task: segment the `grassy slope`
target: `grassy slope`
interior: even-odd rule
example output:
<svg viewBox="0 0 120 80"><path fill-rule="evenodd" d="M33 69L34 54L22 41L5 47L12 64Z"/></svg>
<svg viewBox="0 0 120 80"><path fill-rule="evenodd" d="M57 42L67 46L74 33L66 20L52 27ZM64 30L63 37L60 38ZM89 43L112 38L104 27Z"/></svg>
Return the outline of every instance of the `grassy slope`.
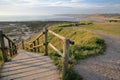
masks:
<svg viewBox="0 0 120 80"><path fill-rule="evenodd" d="M76 53L80 55L82 55L78 58L83 58L88 56L89 55L93 55L97 53L101 53L103 46L104 42L100 37L96 35L91 32L84 29L79 29L69 28L55 27L51 27L50 29L55 32L65 37L70 39L75 42L75 45L71 46L71 53L75 53L74 54ZM52 36L52 39L49 41L53 42L53 43L57 48L61 50L62 49L62 45L59 45L63 43L58 39ZM78 57L77 55L76 58Z"/></svg>
<svg viewBox="0 0 120 80"><path fill-rule="evenodd" d="M70 39L75 42L75 45L71 46L70 49L70 59L72 62L71 66L70 64L69 67L69 74L67 75L65 80L79 80L81 77L76 73L72 70L72 66L76 63L77 63L77 60L84 59L90 56L91 56L103 53L105 48L104 40L102 39L98 36L87 30L83 29L74 28L68 27L64 26L66 27L58 26L60 27L56 26L55 26L48 28L55 32L65 37ZM62 51L63 43L60 39L57 38L52 36L53 35L49 35L49 41L60 50ZM61 59L59 55L55 54L55 52L54 51L50 49L49 52L51 53L50 55L51 57L54 61L57 66L58 64L58 67L61 71Z"/></svg>
<svg viewBox="0 0 120 80"><path fill-rule="evenodd" d="M81 28L79 27L84 28L92 30L99 30L104 32L107 33L116 35L120 35L120 23L118 22L93 22L93 24L89 25L82 25L78 27Z"/></svg>

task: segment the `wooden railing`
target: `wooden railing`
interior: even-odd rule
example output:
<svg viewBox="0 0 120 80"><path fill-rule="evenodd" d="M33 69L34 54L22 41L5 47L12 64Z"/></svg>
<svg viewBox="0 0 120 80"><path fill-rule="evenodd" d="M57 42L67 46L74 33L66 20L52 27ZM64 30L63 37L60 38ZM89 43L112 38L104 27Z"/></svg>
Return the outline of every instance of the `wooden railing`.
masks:
<svg viewBox="0 0 120 80"><path fill-rule="evenodd" d="M13 57L16 53L17 55L17 47L14 42L10 39L1 31L0 32L0 49L2 52L2 57L4 62L8 61L8 56ZM7 45L4 43L9 43Z"/></svg>
<svg viewBox="0 0 120 80"><path fill-rule="evenodd" d="M29 43L29 48L27 48L31 51L37 52L41 51L39 49L41 48L39 47L43 45L43 44L40 44L39 40L42 35L44 35L44 49L46 50L44 50L45 54L43 55L48 55L48 45L54 49L62 58L62 77L65 77L66 74L68 69L69 53L69 51L70 47L69 49L70 44L74 44L74 42L69 40L69 39L66 38L60 35L55 33L55 32L52 31L47 29L48 28L44 28L43 32L40 34ZM54 46L52 46L54 45L49 42L48 41L48 33L49 33L57 37L62 40L64 44L63 45L63 53L60 51Z"/></svg>

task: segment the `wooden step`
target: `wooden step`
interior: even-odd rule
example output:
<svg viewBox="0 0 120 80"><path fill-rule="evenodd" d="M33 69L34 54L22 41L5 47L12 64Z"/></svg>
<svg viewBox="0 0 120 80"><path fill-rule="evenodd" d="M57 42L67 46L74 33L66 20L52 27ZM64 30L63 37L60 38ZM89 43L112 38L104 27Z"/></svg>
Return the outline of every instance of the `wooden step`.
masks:
<svg viewBox="0 0 120 80"><path fill-rule="evenodd" d="M5 63L3 67L1 76L0 80L59 80L59 73L56 66L54 64L52 60L47 56L42 56L42 55L30 52L27 52L23 50L21 50L17 53L19 53L12 61Z"/></svg>

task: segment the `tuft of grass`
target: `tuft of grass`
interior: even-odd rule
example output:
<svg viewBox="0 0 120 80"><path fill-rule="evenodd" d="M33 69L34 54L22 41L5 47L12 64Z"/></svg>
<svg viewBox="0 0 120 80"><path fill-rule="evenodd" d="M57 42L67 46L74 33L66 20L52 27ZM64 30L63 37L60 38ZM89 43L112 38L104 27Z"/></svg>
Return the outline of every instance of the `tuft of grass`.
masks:
<svg viewBox="0 0 120 80"><path fill-rule="evenodd" d="M3 64L2 53L0 49L0 77L1 75L1 71Z"/></svg>
<svg viewBox="0 0 120 80"><path fill-rule="evenodd" d="M73 65L69 64L69 66L67 74L65 78L63 79L60 80L82 80L82 77L76 72L72 69ZM55 64L58 68L61 73L62 69L62 64L61 66L62 62L61 56L60 56L56 53L50 53L49 55L54 62Z"/></svg>
<svg viewBox="0 0 120 80"><path fill-rule="evenodd" d="M71 68L73 67L69 68L68 73L64 79L62 80L83 80L83 78L76 72Z"/></svg>
<svg viewBox="0 0 120 80"><path fill-rule="evenodd" d="M3 64L2 53L0 49L0 68L2 64Z"/></svg>

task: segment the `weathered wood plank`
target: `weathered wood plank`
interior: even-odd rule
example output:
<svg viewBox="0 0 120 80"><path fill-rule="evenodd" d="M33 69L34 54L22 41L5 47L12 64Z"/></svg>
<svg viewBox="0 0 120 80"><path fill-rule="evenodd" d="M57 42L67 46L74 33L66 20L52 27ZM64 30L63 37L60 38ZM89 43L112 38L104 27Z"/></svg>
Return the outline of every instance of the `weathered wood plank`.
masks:
<svg viewBox="0 0 120 80"><path fill-rule="evenodd" d="M59 74L57 70L57 68L54 64L52 60L47 56L44 56L36 54L29 52L27 52L22 50L18 52L19 54L10 62L5 63L3 67L1 76L0 80L52 80L56 79L54 80L59 80Z"/></svg>
<svg viewBox="0 0 120 80"><path fill-rule="evenodd" d="M63 56L63 54L55 47L50 43L49 42L49 46L50 46L61 56Z"/></svg>
<svg viewBox="0 0 120 80"><path fill-rule="evenodd" d="M43 46L43 44L41 44L40 45L32 46L34 47L29 49L37 48L41 46Z"/></svg>
<svg viewBox="0 0 120 80"><path fill-rule="evenodd" d="M45 50L44 55L48 55L48 32L47 28L44 28L44 32L45 36L44 42Z"/></svg>
<svg viewBox="0 0 120 80"><path fill-rule="evenodd" d="M64 42L63 51L62 64L63 65L62 68L62 77L64 78L66 75L68 69L68 65L69 53L69 47L70 43L69 45L69 39L65 39Z"/></svg>

